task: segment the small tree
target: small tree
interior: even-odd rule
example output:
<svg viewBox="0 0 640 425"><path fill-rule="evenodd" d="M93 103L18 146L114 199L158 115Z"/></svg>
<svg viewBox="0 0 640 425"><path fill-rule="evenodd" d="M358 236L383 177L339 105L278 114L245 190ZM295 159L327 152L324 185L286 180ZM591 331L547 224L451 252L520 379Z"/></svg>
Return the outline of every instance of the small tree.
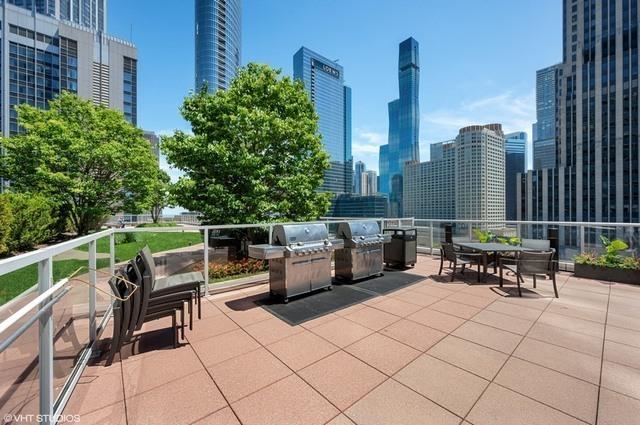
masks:
<svg viewBox="0 0 640 425"><path fill-rule="evenodd" d="M228 90L219 90L213 95L203 90L186 98L181 109L182 115L192 124L193 135L178 131L172 136L164 139L162 146L169 162L184 172L172 191L178 204L200 214L203 222L210 224L254 223L272 220L304 220L315 219L326 212L329 204L328 194L318 193L317 188L322 184L324 172L329 166L328 155L324 150L318 133L317 114L301 82L295 82L288 77L280 78L280 72L267 66L252 63L240 70Z"/></svg>
<svg viewBox="0 0 640 425"><path fill-rule="evenodd" d="M127 122L121 113L101 106L97 106L70 93L64 93L49 103L49 110L43 110L24 104L17 107L19 123L26 132L3 140L6 155L3 159L3 174L10 180L12 191L42 193L59 205L61 211L65 211L78 234L82 235L100 226L108 216L119 211L139 212L148 202L150 186L156 173L157 163L141 131Z"/></svg>
<svg viewBox="0 0 640 425"><path fill-rule="evenodd" d="M32 249L37 245L49 241L54 235L54 227L57 221L52 217L53 207L51 201L45 196L40 194L22 193L6 193L1 196L8 199L11 210L12 217L11 226L11 235L8 243L10 251L24 251Z"/></svg>
<svg viewBox="0 0 640 425"><path fill-rule="evenodd" d="M163 209L171 204L169 199L171 183L170 176L164 170L158 169L155 179L151 187L150 206L150 210L153 223L157 224Z"/></svg>
<svg viewBox="0 0 640 425"><path fill-rule="evenodd" d="M8 244L11 232L12 216L11 207L10 209L9 201L5 195L0 195L0 255L8 254L9 248Z"/></svg>

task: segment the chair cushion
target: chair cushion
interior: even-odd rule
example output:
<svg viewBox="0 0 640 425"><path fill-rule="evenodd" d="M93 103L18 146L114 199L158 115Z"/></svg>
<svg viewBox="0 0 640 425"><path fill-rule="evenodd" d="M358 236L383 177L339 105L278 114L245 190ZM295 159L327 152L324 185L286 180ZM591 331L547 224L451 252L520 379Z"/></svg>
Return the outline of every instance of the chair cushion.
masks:
<svg viewBox="0 0 640 425"><path fill-rule="evenodd" d="M200 272L188 272L169 276L157 279L154 284L153 290L154 292L160 290L167 289L182 285L188 285L199 284L204 282L204 275Z"/></svg>

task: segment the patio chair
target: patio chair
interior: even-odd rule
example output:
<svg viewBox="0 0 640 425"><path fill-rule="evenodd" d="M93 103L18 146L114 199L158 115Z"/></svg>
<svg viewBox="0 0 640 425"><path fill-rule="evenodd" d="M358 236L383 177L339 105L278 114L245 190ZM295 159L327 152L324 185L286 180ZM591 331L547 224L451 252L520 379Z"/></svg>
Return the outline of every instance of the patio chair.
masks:
<svg viewBox="0 0 640 425"><path fill-rule="evenodd" d="M521 247L541 251L549 251L553 249L550 246L550 240L534 239L521 239Z"/></svg>
<svg viewBox="0 0 640 425"><path fill-rule="evenodd" d="M478 265L478 276L480 276L480 268L482 264L482 259L481 254L476 253L456 251L453 243L449 243L442 241L440 251L441 253L439 274L441 276L445 260L449 262L449 267L452 271L451 281L454 281L456 269L459 264L461 267L461 274L464 274L465 266Z"/></svg>
<svg viewBox="0 0 640 425"><path fill-rule="evenodd" d="M177 274L160 278L156 277L155 261L148 246L145 246L139 253L144 263L144 271L143 276L151 281L151 289L154 296L158 296L172 294L179 292L191 291L195 291L196 295L196 302L198 306L198 319L201 319L201 285L204 284L204 275L200 272L190 272Z"/></svg>
<svg viewBox="0 0 640 425"><path fill-rule="evenodd" d="M503 287L503 270L505 269L513 272L516 276L519 297L522 296L520 282L525 282L521 275L531 275L533 278L533 288L537 287L536 277L542 275L550 277L552 280L555 297L559 298L556 283L555 269L553 262L554 250L536 252L530 251L519 251L513 264L500 261L500 287Z"/></svg>

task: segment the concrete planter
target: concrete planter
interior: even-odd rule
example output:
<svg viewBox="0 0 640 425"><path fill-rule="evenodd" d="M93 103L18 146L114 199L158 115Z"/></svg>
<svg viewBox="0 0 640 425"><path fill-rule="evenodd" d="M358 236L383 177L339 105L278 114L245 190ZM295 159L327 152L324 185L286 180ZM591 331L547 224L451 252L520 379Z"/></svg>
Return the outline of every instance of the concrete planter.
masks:
<svg viewBox="0 0 640 425"><path fill-rule="evenodd" d="M640 270L631 270L608 267L590 265L586 264L578 264L576 263L574 267L574 275L577 277L605 281L633 284L640 284Z"/></svg>

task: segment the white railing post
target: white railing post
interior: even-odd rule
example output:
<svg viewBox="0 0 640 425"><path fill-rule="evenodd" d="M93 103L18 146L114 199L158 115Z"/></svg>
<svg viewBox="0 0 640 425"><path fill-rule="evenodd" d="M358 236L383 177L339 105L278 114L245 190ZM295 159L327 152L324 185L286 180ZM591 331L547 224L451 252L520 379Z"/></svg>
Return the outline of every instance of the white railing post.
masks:
<svg viewBox="0 0 640 425"><path fill-rule="evenodd" d="M468 234L469 240L473 240L473 227L471 222L469 222L468 225Z"/></svg>
<svg viewBox="0 0 640 425"><path fill-rule="evenodd" d="M116 269L115 262L115 231L112 231L109 236L109 245L110 267L110 272L112 275L115 274Z"/></svg>
<svg viewBox="0 0 640 425"><path fill-rule="evenodd" d="M203 295L208 295L209 287L209 229L205 227L204 232L204 267L203 271L204 277L204 288Z"/></svg>
<svg viewBox="0 0 640 425"><path fill-rule="evenodd" d="M433 222L430 222L430 253L433 254L433 250L434 246L433 241Z"/></svg>
<svg viewBox="0 0 640 425"><path fill-rule="evenodd" d="M38 355L39 363L39 412L41 416L42 414L40 423L47 424L52 424L54 402L53 381L53 341L54 325L52 317L53 313L53 307L50 307L42 316L39 320L39 351ZM40 294L49 289L52 285L52 258L41 260L38 264L38 290ZM40 308L43 308L51 298L42 301Z"/></svg>
<svg viewBox="0 0 640 425"><path fill-rule="evenodd" d="M269 225L268 235L268 239L267 243L271 244L272 243L273 229L273 225Z"/></svg>
<svg viewBox="0 0 640 425"><path fill-rule="evenodd" d="M585 245L585 229L583 225L582 224L579 228L579 249L580 253L586 252L584 251Z"/></svg>
<svg viewBox="0 0 640 425"><path fill-rule="evenodd" d="M96 240L91 240L88 245L89 249L89 324L89 338L90 342L96 341L96 295L97 275L96 270L97 266L96 255Z"/></svg>

